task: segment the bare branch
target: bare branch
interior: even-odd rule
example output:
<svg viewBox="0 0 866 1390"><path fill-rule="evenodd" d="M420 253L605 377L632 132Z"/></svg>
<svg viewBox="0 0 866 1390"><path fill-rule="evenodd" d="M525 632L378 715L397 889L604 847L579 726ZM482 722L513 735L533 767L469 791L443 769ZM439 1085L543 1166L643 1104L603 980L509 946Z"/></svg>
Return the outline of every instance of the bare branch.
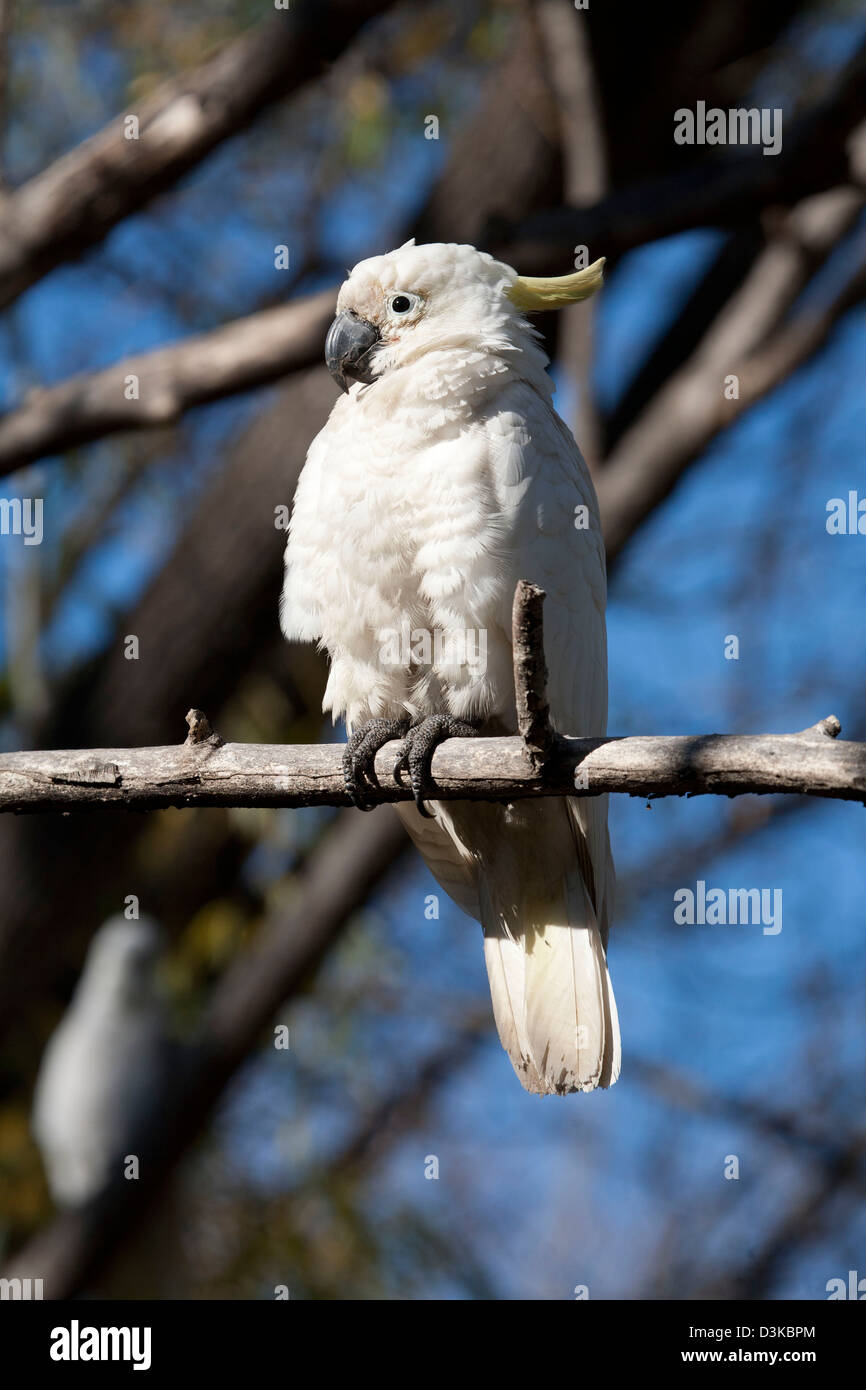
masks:
<svg viewBox="0 0 866 1390"><path fill-rule="evenodd" d="M545 48L546 70L557 101L563 169L563 201L570 206L585 207L599 203L607 189L606 158L600 95L595 78L586 15L575 10L571 0L543 0L536 8L538 26ZM577 406L568 422L579 441L584 457L593 473L601 457L601 433L592 390L592 371L595 301L565 308L558 317L556 356L577 392Z"/></svg>
<svg viewBox="0 0 866 1390"><path fill-rule="evenodd" d="M649 798L678 795L800 794L866 802L866 744L834 740L839 723L831 718L800 734L661 736L566 738L555 734L541 774L527 759L525 742L517 737L449 740L438 747L431 764L436 800L512 800L530 797L620 793ZM343 745L266 745L205 743L141 749L57 750L0 754L0 811L31 812L207 806L277 806L348 805L341 765ZM369 798L382 803L411 800L412 792L392 778L397 745L388 744L376 757L376 771L380 786Z"/></svg>
<svg viewBox="0 0 866 1390"><path fill-rule="evenodd" d="M866 744L836 741L841 725L833 715L797 735L570 738L555 734L549 721L543 634L543 589L526 581L517 582L512 613L515 699L520 737L448 740L436 750L431 766L437 800L511 800L549 795L621 793L645 797L706 794L787 793L866 801ZM16 752L0 755L0 811L23 812L206 806L299 806L351 804L342 769L343 745L256 745L225 743L200 709L187 713L188 735L183 745L156 748ZM394 777L396 747L388 744L377 754L371 800L382 803L413 799L413 791Z"/></svg>
<svg viewBox="0 0 866 1390"><path fill-rule="evenodd" d="M626 187L590 207L562 207L539 213L512 227L500 218L489 227L490 248L526 273L549 273L558 260L571 264L574 246L585 244L612 259L639 245L699 226L730 226L755 217L769 206L789 206L806 196L852 179L851 161L846 150L846 138L866 113L866 42L860 46L827 97L794 124L779 155L769 160L756 150L737 157L711 158L701 165L650 183Z"/></svg>
<svg viewBox="0 0 866 1390"><path fill-rule="evenodd" d="M8 304L56 266L96 245L115 225L173 185L224 140L244 129L263 110L319 76L370 18L392 7L392 0L297 0L289 9L279 10L273 17L226 46L199 67L168 82L10 195L0 207L0 308ZM137 137L129 138L128 115L137 117Z"/></svg>
<svg viewBox="0 0 866 1390"><path fill-rule="evenodd" d="M516 712L520 736L446 741L435 752L431 768L436 800L511 800L529 797L617 792L644 797L708 794L787 793L866 801L866 743L835 742L841 727L834 715L794 735L585 738L561 737L550 727L543 634L543 589L521 580L515 590L512 637ZM258 745L225 743L200 709L191 709L185 718L190 731L183 745L154 748L14 752L0 755L0 811L23 812L206 806L276 806L351 805L342 768L343 745ZM371 800L380 803L413 799L413 790L394 778L396 747L388 744L377 754Z"/></svg>
<svg viewBox="0 0 866 1390"><path fill-rule="evenodd" d="M842 315L866 293L866 255L862 249L849 277L820 309L786 317L816 265L825 259L855 222L865 202L859 190L842 187L803 201L788 215L739 288L706 333L695 355L668 381L618 443L596 482L609 562L617 555L646 516L670 493L685 470L720 433L818 351ZM731 397L725 391L726 379L737 378L739 395ZM858 131L858 148L866 144L866 124Z"/></svg>
<svg viewBox="0 0 866 1390"><path fill-rule="evenodd" d="M546 687L547 677L543 643L543 603L546 596L542 588L521 580L516 586L512 617L513 641L513 665L518 729L528 754L531 767L541 772L549 759L554 734L550 724Z"/></svg>
<svg viewBox="0 0 866 1390"><path fill-rule="evenodd" d="M244 317L209 333L188 338L179 343L131 357L97 373L79 375L53 387L31 391L19 407L0 419L0 476L48 454L63 451L117 432L165 427L194 406L272 382L321 359L323 338L334 309L337 288ZM128 400L130 378L136 378L132 398Z"/></svg>
<svg viewBox="0 0 866 1390"><path fill-rule="evenodd" d="M5 143L7 132L7 124L9 89L10 55L9 51L11 35L14 25L14 0L0 0L0 148ZM0 153L0 196L5 190L5 160Z"/></svg>
<svg viewBox="0 0 866 1390"><path fill-rule="evenodd" d="M348 919L389 870L404 847L405 835L395 815L376 811L372 815L339 817L313 852L300 880L298 896L289 910L273 918L248 951L236 958L216 988L198 1046L188 1065L176 1068L170 1093L161 1098L158 1121L145 1123L129 1145L141 1158L141 1180L130 1183L120 1174L101 1195L85 1206L63 1214L9 1259L3 1277L42 1277L46 1299L68 1298L80 1291L141 1218L180 1158L206 1123L224 1087L281 1006L306 984L311 974L343 930Z"/></svg>
<svg viewBox="0 0 866 1390"><path fill-rule="evenodd" d="M119 432L165 427L191 408L277 380L318 361L337 288L248 316L176 344L128 358L97 373L76 376L56 386L30 392L18 407L0 418L0 477L34 460ZM696 359L672 380L670 390L694 400L696 373L700 392L712 366L705 412L693 441L692 431L670 432L671 402L664 392L633 428L640 432L641 450L629 464L628 485L618 482L618 468L607 466L599 490L607 513L614 490L629 492L629 508L641 520L644 491L656 502L666 494L691 456L736 414L761 397L818 348L851 299L851 290L842 293L823 317L785 334L783 343L769 345L765 356L741 360L780 321L811 273L855 220L865 198L858 188L844 187L805 201L784 220L734 299L709 332ZM720 412L718 378L739 368L748 380L739 402ZM664 467L644 459L642 449L650 444L648 421L658 420ZM859 169L866 159L866 129L863 125L849 140L852 163ZM611 537L610 554L618 550L630 532L632 519L623 513L616 534ZM137 395L127 400L128 378L137 377ZM668 447L672 439L682 441L675 458ZM2 226L0 222L0 291L2 287ZM620 463L619 447L609 462Z"/></svg>

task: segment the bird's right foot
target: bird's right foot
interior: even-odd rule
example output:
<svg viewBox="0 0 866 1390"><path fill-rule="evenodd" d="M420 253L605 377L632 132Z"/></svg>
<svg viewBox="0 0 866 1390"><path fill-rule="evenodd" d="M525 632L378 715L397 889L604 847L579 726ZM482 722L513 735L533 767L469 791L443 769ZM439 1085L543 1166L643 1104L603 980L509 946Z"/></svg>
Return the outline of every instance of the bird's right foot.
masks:
<svg viewBox="0 0 866 1390"><path fill-rule="evenodd" d="M378 786L375 770L375 758L378 751L390 741L406 738L410 723L409 719L393 719L377 718L369 721L350 735L342 759L344 783L347 794L355 807L365 811L374 809L375 802L368 802L363 795L364 787Z"/></svg>

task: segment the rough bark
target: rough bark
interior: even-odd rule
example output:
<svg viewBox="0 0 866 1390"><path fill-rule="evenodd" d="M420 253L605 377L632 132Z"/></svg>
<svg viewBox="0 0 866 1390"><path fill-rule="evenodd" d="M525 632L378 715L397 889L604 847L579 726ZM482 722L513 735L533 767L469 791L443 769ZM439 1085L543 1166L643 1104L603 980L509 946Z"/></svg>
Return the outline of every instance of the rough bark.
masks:
<svg viewBox="0 0 866 1390"><path fill-rule="evenodd" d="M797 734L653 736L584 739L552 736L543 767L534 766L522 739L514 737L449 740L437 749L431 762L436 799L509 800L550 795L595 795L612 792L651 798L673 795L790 793L866 802L866 744L836 740L839 723L831 717ZM0 755L0 811L68 811L204 806L278 806L347 805L341 762L344 744L268 745L224 743L217 739L156 748L21 752ZM370 801L391 802L411 799L411 790L392 779L397 743L385 745L375 759L380 788L370 792Z"/></svg>

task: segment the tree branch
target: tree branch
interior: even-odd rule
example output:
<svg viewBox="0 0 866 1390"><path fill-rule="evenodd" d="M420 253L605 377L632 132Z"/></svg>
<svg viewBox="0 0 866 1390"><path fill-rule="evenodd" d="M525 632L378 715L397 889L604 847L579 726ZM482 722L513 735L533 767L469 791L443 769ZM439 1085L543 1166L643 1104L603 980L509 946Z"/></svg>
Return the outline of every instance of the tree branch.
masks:
<svg viewBox="0 0 866 1390"><path fill-rule="evenodd" d="M534 769L541 772L550 758L553 738L546 687L547 675L543 642L543 604L546 593L536 585L521 580L516 587L512 613L513 663L518 730Z"/></svg>
<svg viewBox="0 0 866 1390"><path fill-rule="evenodd" d="M337 287L241 318L212 331L125 359L101 371L77 375L53 387L32 391L0 420L0 477L32 461L123 431L155 429L173 423L190 408L267 384L317 362L336 296ZM711 362L714 324L697 357L672 379L670 389L689 401L705 392L709 409L696 426L695 444L690 431L670 432L671 412L680 413L680 404L659 393L662 446L665 457L659 465L639 454L626 470L635 506L648 488L654 501L663 499L689 459L713 434L773 387L820 346L838 317L856 300L858 287L839 296L821 319L811 319L763 357L742 360L743 348L732 329L739 324L728 305L723 316L725 362ZM865 199L859 188L844 186L805 202L781 222L772 241L731 302L743 305L748 331L745 345L753 346L755 324L763 326L762 313L769 311L777 323L808 277L852 225ZM751 384L736 405L719 407L719 374L749 368ZM623 488L617 477L621 451L617 445L598 488L604 515ZM861 180L866 161L866 125L851 135L846 173ZM633 518L613 535L609 555L617 551L630 535ZM648 442L649 410L634 426ZM127 378L137 377L137 397L127 400ZM2 304L2 225L0 220L0 300ZM586 324L587 306L580 306L581 323ZM684 441L671 451L671 439ZM705 389L708 365L714 367ZM700 372L697 390L693 377Z"/></svg>
<svg viewBox="0 0 866 1390"><path fill-rule="evenodd" d="M576 11L571 0L542 0L536 7L537 23L545 51L545 68L556 100L562 161L562 201L571 206L585 207L598 204L607 190L606 154L600 92L595 77L587 16ZM568 420L591 472L597 467L602 453L598 413L595 404L592 373L595 301L567 307L557 317L555 329L556 357L577 395Z"/></svg>
<svg viewBox="0 0 866 1390"><path fill-rule="evenodd" d="M834 740L839 725L832 717L801 733L753 735L636 736L620 738L567 738L555 735L542 776L527 758L527 748L519 737L448 740L435 751L432 766L435 800L513 800L533 797L619 793L650 798L678 795L804 794L866 803L866 744ZM349 804L342 773L343 744L267 745L226 743L131 749L63 750L6 753L0 757L0 812L49 812L206 806L275 807ZM375 758L379 788L370 790L369 801L384 804L412 800L411 790L391 777L397 743L386 745ZM587 784L574 788L578 770Z"/></svg>
<svg viewBox="0 0 866 1390"><path fill-rule="evenodd" d="M840 724L833 715L799 734L754 736L728 735L571 738L556 734L548 723L542 619L543 590L523 580L516 587L513 615L514 680L520 737L449 740L436 750L431 767L436 800L510 800L549 795L621 793L644 797L705 794L790 793L866 802L866 744L837 742ZM0 811L29 812L111 809L145 810L173 806L300 806L349 804L342 767L343 745L254 745L225 743L198 709L186 715L190 732L184 745L142 749L24 752L0 755ZM369 798L380 803L412 799L412 789L393 778L396 747L388 743L376 757L377 788Z"/></svg>
<svg viewBox="0 0 866 1390"><path fill-rule="evenodd" d="M173 185L223 141L244 129L263 110L316 78L334 61L369 19L392 7L394 0L299 0L218 51L212 58L190 72L173 79L43 171L4 200L0 213L0 308L7 305L52 269L97 244L115 225ZM127 115L138 117L138 138L128 138Z"/></svg>
<svg viewBox="0 0 866 1390"><path fill-rule="evenodd" d="M753 219L769 206L789 206L804 197L847 181L852 176L846 138L866 113L866 43L862 43L846 66L828 96L795 122L778 156L766 159L760 150L708 160L657 180L616 190L610 196L589 207L565 206L547 210L510 225L504 218L492 219L487 230L486 247L527 273L548 273L559 260L571 264L576 244L599 248L611 260L641 244L702 226L728 226Z"/></svg>
<svg viewBox="0 0 866 1390"><path fill-rule="evenodd" d="M298 896L291 907L273 917L251 946L234 960L216 987L198 1042L186 1066L178 1065L168 1094L160 1098L158 1115L147 1117L129 1143L129 1150L141 1158L141 1180L131 1183L121 1175L86 1205L61 1215L10 1258L2 1277L40 1277L47 1299L69 1298L80 1292L145 1213L176 1164L206 1124L223 1089L280 1008L304 986L356 910L390 870L406 839L396 816L376 811L373 815L339 817L324 834L299 877Z"/></svg>
<svg viewBox="0 0 866 1390"><path fill-rule="evenodd" d="M14 0L0 0L0 197L5 191L6 184L5 171L5 159L2 152L7 138L7 120L9 100L10 56L9 50L12 32L14 25Z"/></svg>
<svg viewBox="0 0 866 1390"><path fill-rule="evenodd" d="M805 309L788 316L815 266L823 262L856 222L865 201L861 191L844 186L805 200L787 215L741 285L707 331L695 354L670 378L615 447L598 478L597 488L609 564L615 558L647 515L672 491L682 474L720 432L736 421L751 405L768 394L822 347L838 320L866 294L866 250L858 243L848 277L819 309ZM737 377L740 395L728 400L723 386L728 377ZM866 150L866 123L857 132L857 149Z"/></svg>
<svg viewBox="0 0 866 1390"><path fill-rule="evenodd" d="M64 451L117 432L163 427L177 420L187 409L268 383L321 360L323 338L334 311L337 287L241 318L212 332L196 335L176 344L130 357L102 371L73 377L56 386L29 392L19 407L0 418L0 477L50 453ZM128 378L136 377L135 398L127 399Z"/></svg>

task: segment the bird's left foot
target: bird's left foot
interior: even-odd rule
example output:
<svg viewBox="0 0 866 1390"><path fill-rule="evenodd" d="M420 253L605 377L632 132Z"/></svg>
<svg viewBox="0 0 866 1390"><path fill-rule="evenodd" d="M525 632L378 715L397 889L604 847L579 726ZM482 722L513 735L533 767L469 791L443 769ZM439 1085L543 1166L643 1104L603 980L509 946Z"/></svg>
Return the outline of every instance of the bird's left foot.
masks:
<svg viewBox="0 0 866 1390"><path fill-rule="evenodd" d="M424 797L430 795L431 766L433 754L438 745L450 738L475 737L478 731L473 725L446 714L436 714L419 719L409 728L395 764L393 775L396 781L401 782L401 772L408 770L417 809L422 816L431 818L424 805Z"/></svg>
<svg viewBox="0 0 866 1390"><path fill-rule="evenodd" d="M374 809L374 804L366 802L362 790L365 785L376 785L375 760L377 752L389 742L404 737L409 729L409 720L377 718L369 721L350 736L343 754L343 773L345 789L353 804L359 809L366 811Z"/></svg>

